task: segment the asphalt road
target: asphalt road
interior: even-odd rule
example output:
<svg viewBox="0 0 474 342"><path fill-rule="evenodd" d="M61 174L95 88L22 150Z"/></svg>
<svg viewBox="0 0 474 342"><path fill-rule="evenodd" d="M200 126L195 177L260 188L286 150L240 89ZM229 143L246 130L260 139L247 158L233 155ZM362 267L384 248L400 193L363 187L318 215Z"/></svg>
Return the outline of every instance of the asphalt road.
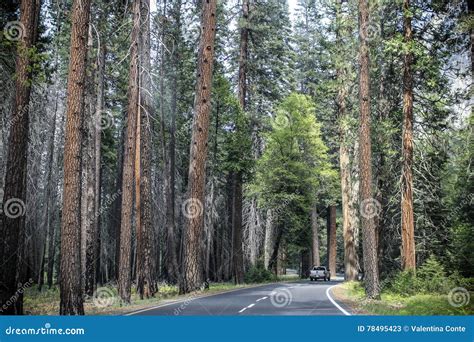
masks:
<svg viewBox="0 0 474 342"><path fill-rule="evenodd" d="M298 282L268 284L250 288L240 289L219 294L196 297L191 297L185 300L165 304L130 313L132 315L217 315L337 315L350 315L350 310L341 304L334 301L330 288L341 281L336 280L328 282L303 280Z"/></svg>

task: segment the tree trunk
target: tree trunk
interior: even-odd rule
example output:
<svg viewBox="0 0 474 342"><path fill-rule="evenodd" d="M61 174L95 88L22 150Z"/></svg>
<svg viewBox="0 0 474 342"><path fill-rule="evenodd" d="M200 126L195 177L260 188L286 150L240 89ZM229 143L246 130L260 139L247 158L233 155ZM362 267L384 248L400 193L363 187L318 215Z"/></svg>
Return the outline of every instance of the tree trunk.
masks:
<svg viewBox="0 0 474 342"><path fill-rule="evenodd" d="M175 232L176 228L175 219L175 203L176 199L175 190L176 158L176 122L177 102L178 80L179 49L175 46L173 51L172 70L172 76L171 115L171 119L169 133L169 151L168 170L167 174L168 178L168 196L166 202L166 225L167 245L166 250L167 272L172 281L179 282L179 276L180 272L178 264L176 236ZM175 20L175 35L174 39L177 43L180 39L181 19L181 0L177 0L175 4L174 12Z"/></svg>
<svg viewBox="0 0 474 342"><path fill-rule="evenodd" d="M380 288L379 284L375 225L371 209L368 210L376 204L372 195L372 182L370 118L369 59L368 43L366 39L368 37L369 17L369 12L367 0L359 0L359 38L360 42L359 51L359 63L360 69L359 78L360 126L359 138L360 142L360 175L361 217L363 240L364 275L366 295L370 298L375 299L380 297Z"/></svg>
<svg viewBox="0 0 474 342"><path fill-rule="evenodd" d="M310 261L310 251L306 249L305 249L301 251L300 255L301 259L300 278L304 279L309 277L309 273L311 268Z"/></svg>
<svg viewBox="0 0 474 342"><path fill-rule="evenodd" d="M343 68L339 67L336 71L338 82L337 104L339 124L339 160L341 183L342 211L343 219L344 256L345 280L353 280L357 279L357 251L356 251L353 222L351 220L350 209L351 183L351 176L349 150L348 146L349 142L347 137L348 133L348 118L346 110L347 86L347 74ZM341 12L342 0L338 0L336 11L337 22L336 38L341 49L344 49L344 43L343 36L347 35L344 25L345 25Z"/></svg>
<svg viewBox="0 0 474 342"><path fill-rule="evenodd" d="M87 59L89 66L86 76L86 81L85 85L86 89L83 127L84 125L84 132L82 154L82 195L81 199L82 203L82 216L81 221L83 254L82 259L84 281L83 286L86 295L92 296L96 285L96 245L97 241L96 226L94 221L95 205L95 149L94 145L95 141L94 133L95 129L95 108L94 73L95 68L92 63L93 59L91 54L93 48L92 25L89 25L88 46L89 55Z"/></svg>
<svg viewBox="0 0 474 342"><path fill-rule="evenodd" d="M413 200L413 102L413 77L412 73L413 55L410 51L405 54L404 59L403 90L403 119L402 156L403 162L401 187L401 213L402 247L402 269L409 270L415 269L416 265L415 250L414 225ZM412 32L411 21L410 4L410 0L404 0L403 4L404 18L404 42L409 46L412 41Z"/></svg>
<svg viewBox="0 0 474 342"><path fill-rule="evenodd" d="M118 194L117 198L115 201L113 213L110 218L110 223L112 227L111 231L114 231L115 235L115 244L114 273L114 277L118 282L118 276L120 272L120 246L121 224L122 201L123 179L125 147L126 133L127 126L125 124L121 131L119 144L117 153L118 155L117 167L118 173L115 186L116 193ZM126 119L124 114L123 122L125 123Z"/></svg>
<svg viewBox="0 0 474 342"><path fill-rule="evenodd" d="M328 248L327 246L328 262L328 268L334 276L336 273L336 251L337 245L336 232L337 228L336 223L336 206L332 205L328 207L327 228L327 242Z"/></svg>
<svg viewBox="0 0 474 342"><path fill-rule="evenodd" d="M84 84L86 72L87 45L90 10L90 0L75 0L73 4L72 17L70 60L68 78L65 143L64 150L64 180L61 237L60 293L60 315L84 315L82 288L82 271L80 247L81 243L81 219L80 215L81 183L81 151L82 137L81 130L84 113Z"/></svg>
<svg viewBox="0 0 474 342"><path fill-rule="evenodd" d="M269 269L270 262L273 245L274 238L273 229L273 214L271 209L268 209L267 212L266 217L265 230L264 251L264 263L265 269Z"/></svg>
<svg viewBox="0 0 474 342"><path fill-rule="evenodd" d="M95 167L94 165L95 176L94 195L95 199L94 218L94 222L97 241L96 246L97 251L96 254L97 258L96 267L97 272L100 273L101 265L101 255L102 245L100 236L101 234L101 189L102 179L101 156L101 135L102 133L100 124L104 109L104 81L105 69L106 47L106 40L100 37L98 42L97 77L96 102L95 108L94 129ZM97 274L96 279L99 283L102 279L100 279L99 274ZM104 20L104 15L101 13L99 20Z"/></svg>
<svg viewBox="0 0 474 342"><path fill-rule="evenodd" d="M344 258L345 280L356 280L358 275L357 264L357 251L355 241L356 241L354 223L352 220L350 209L351 203L351 185L352 185L350 164L348 147L346 146L347 142L345 141L340 144L340 163L341 181L342 203L343 225L344 249Z"/></svg>
<svg viewBox="0 0 474 342"><path fill-rule="evenodd" d="M316 205L314 205L311 211L311 216L312 238L312 266L320 266L320 262L319 241L319 234L318 219L318 215Z"/></svg>
<svg viewBox="0 0 474 342"><path fill-rule="evenodd" d="M134 0L133 5L133 23L130 52L130 62L128 92L128 119L125 143L123 165L122 192L121 221L120 238L120 246L118 283L119 295L125 303L130 303L132 270L132 216L134 197L134 174L135 152L139 97L139 41L140 19L140 0Z"/></svg>
<svg viewBox="0 0 474 342"><path fill-rule="evenodd" d="M277 274L277 267L278 255L280 247L280 243L282 239L283 231L282 227L276 226L275 225L273 229L277 232L274 232L274 243L272 244L272 248L269 261L268 269L273 271L276 276Z"/></svg>
<svg viewBox="0 0 474 342"><path fill-rule="evenodd" d="M351 193L349 199L349 211L350 221L352 224L353 233L352 235L354 239L354 246L356 254L355 259L356 263L356 267L357 277L360 269L359 246L359 239L360 225L359 214L360 208L359 203L360 193L359 178L360 174L359 169L359 143L358 139L355 139L354 144L352 155L351 178Z"/></svg>
<svg viewBox="0 0 474 342"><path fill-rule="evenodd" d="M52 254L54 254L54 247L52 251L50 251L49 248L54 238L54 227L52 218L54 210L53 208L54 204L52 200L53 189L55 186L52 175L53 175L54 162L55 150L55 138L57 115L57 103L56 101L52 124L49 145L48 172L46 193L45 197L46 203L46 214L45 214L47 238L45 240L39 284L38 285L40 292L44 282L44 273L46 266L46 256L47 254L48 263L49 265L49 259L52 258ZM48 281L49 279L49 272L48 274Z"/></svg>
<svg viewBox="0 0 474 342"><path fill-rule="evenodd" d="M242 234L242 176L240 172L236 172L233 184L233 201L232 236L233 272L234 284L242 284L244 280L243 257Z"/></svg>
<svg viewBox="0 0 474 342"><path fill-rule="evenodd" d="M0 314L10 315L23 313L23 294L17 294L17 284L21 282L20 270L22 266L22 255L25 231L25 217L26 185L29 119L29 105L31 89L31 60L28 51L33 47L36 41L37 19L40 3L22 0L20 6L20 22L23 27L22 36L18 44L16 64L15 98L12 108L5 175L2 215L0 219L0 239L2 243L0 250L0 300L0 307L6 305L4 309L0 310ZM19 297L12 306L5 303L15 296Z"/></svg>
<svg viewBox="0 0 474 342"><path fill-rule="evenodd" d="M212 74L214 55L214 47L216 20L216 0L209 0L202 3L202 30L199 49L196 94L194 108L194 115L190 153L188 196L186 204L188 205L187 224L184 239L183 268L184 276L183 282L180 286L180 293L186 293L198 289L202 282L202 269L201 246L203 227L203 210L205 183L205 167L207 156L209 121L211 106L211 96Z"/></svg>
<svg viewBox="0 0 474 342"><path fill-rule="evenodd" d="M233 214L232 224L233 238L233 258L234 282L237 284L243 283L244 273L243 265L242 236L242 211L243 205L242 182L242 172L236 172L233 184L233 206L232 210ZM238 92L239 102L242 110L246 111L246 71L248 48L248 33L247 22L249 13L249 5L248 0L244 0L242 7L242 21L243 23L241 29L239 67Z"/></svg>
<svg viewBox="0 0 474 342"><path fill-rule="evenodd" d="M136 142L137 146L136 159L136 177L137 229L137 290L141 299L150 297L154 295L156 291L155 286L152 243L153 239L153 230L151 180L151 126L150 122L151 118L151 99L149 95L151 91L150 66L150 32L149 27L150 23L149 0L141 0L141 35L140 54L141 66L140 89L144 89L140 93L139 117L138 117Z"/></svg>

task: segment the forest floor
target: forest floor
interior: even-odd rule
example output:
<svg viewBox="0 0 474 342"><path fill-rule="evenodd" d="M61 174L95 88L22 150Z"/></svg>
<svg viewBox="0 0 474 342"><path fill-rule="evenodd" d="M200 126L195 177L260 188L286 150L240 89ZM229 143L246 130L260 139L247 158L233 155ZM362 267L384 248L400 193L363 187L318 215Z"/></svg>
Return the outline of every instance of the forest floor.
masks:
<svg viewBox="0 0 474 342"><path fill-rule="evenodd" d="M459 307L455 307L450 304L448 300L448 295L434 294L418 294L411 296L403 296L386 291L382 291L381 296L381 300L370 300L365 298L365 294L363 286L360 282L346 282L332 289L332 292L337 300L342 302L351 308L354 313L365 315L474 315L474 292L470 292L470 297L466 305Z"/></svg>
<svg viewBox="0 0 474 342"><path fill-rule="evenodd" d="M86 298L84 302L85 315L121 315L153 306L165 304L180 300L193 299L213 294L223 293L229 291L242 288L248 288L261 285L266 283L287 282L299 280L298 276L292 275L279 277L277 280L266 282L236 285L232 283L210 283L209 288L184 295L179 295L177 287L173 285L159 284L159 292L154 297L147 299L140 299L134 288L132 290L131 303L127 305L122 305L117 293L117 288L113 286L109 286L99 287L96 292L97 294L95 298ZM41 293L36 286L26 289L24 296L24 311L26 315L58 315L60 299L58 285L51 288L43 287Z"/></svg>

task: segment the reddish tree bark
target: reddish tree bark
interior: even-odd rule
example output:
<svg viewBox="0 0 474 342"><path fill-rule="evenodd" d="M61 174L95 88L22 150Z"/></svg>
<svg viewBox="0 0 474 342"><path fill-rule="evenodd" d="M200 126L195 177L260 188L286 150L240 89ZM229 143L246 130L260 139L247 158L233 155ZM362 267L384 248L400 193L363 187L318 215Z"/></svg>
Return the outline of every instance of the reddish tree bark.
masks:
<svg viewBox="0 0 474 342"><path fill-rule="evenodd" d="M132 271L132 255L131 251L132 245L132 216L134 193L133 194L134 182L134 173L136 138L139 98L139 42L140 20L140 0L134 0L133 5L133 24L131 40L130 55L129 81L128 88L128 118L123 162L122 195L121 218L120 241L119 267L118 282L119 295L125 303L130 303Z"/></svg>
<svg viewBox="0 0 474 342"><path fill-rule="evenodd" d="M379 298L380 294L380 290L378 272L377 249L375 224L373 215L369 214L364 210L364 206L370 205L374 205L374 199L372 193L372 161L370 119L370 91L369 66L370 64L367 37L368 37L369 15L367 0L359 0L359 39L360 43L359 50L359 65L360 69L359 76L360 128L359 134L360 148L359 159L360 177L361 222L363 241L363 256L365 288L367 297L372 298Z"/></svg>
<svg viewBox="0 0 474 342"><path fill-rule="evenodd" d="M187 203L188 207L186 228L184 234L183 268L184 274L183 281L180 285L180 293L186 293L198 289L202 284L202 260L201 245L204 221L203 210L205 194L205 168L207 156L208 142L209 119L211 107L211 92L216 20L216 0L209 0L202 3L202 21L201 26L202 30L199 49L196 93L194 107L194 114L190 152L188 195Z"/></svg>
<svg viewBox="0 0 474 342"><path fill-rule="evenodd" d="M401 184L402 188L401 195L401 213L402 247L402 265L403 269L408 270L415 269L416 265L415 250L414 225L413 198L413 100L413 77L412 73L413 55L409 50L404 56L403 93L403 121L402 154L403 163L402 170L402 179ZM405 44L410 45L412 41L412 35L410 5L410 0L404 0L403 4L404 20L404 40Z"/></svg>
<svg viewBox="0 0 474 342"><path fill-rule="evenodd" d="M84 114L84 85L86 70L87 44L90 12L90 0L74 0L71 18L72 25L71 32L71 40L70 59L68 79L65 141L64 152L64 180L61 237L60 288L60 315L84 315L82 286L81 243L81 200L81 166L82 122Z"/></svg>
<svg viewBox="0 0 474 342"><path fill-rule="evenodd" d="M23 293L17 293L17 285L23 281L19 271L22 260L22 254L25 230L25 221L27 158L29 122L29 107L31 88L31 57L28 51L34 46L37 38L37 30L40 1L34 1L22 0L20 6L20 38L17 49L16 67L15 98L9 123L10 127L8 146L3 199L3 212L0 221L0 261L0 314L23 314ZM7 305L8 300L17 297L14 304Z"/></svg>

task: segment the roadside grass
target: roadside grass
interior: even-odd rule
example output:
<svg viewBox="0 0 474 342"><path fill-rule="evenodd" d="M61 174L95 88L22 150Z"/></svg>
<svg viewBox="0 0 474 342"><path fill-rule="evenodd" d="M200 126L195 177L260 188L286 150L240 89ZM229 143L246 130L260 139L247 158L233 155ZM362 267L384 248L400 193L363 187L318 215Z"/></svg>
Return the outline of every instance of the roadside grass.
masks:
<svg viewBox="0 0 474 342"><path fill-rule="evenodd" d="M356 313L374 315L474 315L474 292L470 291L470 300L466 305L459 307L455 307L450 305L447 294L415 294L408 296L403 296L387 290L382 291L381 296L381 300L369 300L365 298L365 293L362 283L358 282L346 282L334 288L333 292L337 299L350 306Z"/></svg>
<svg viewBox="0 0 474 342"><path fill-rule="evenodd" d="M85 315L121 315L130 312L168 303L179 300L190 301L196 298L212 294L217 294L231 290L278 282L286 282L298 280L298 276L283 276L272 280L256 283L249 283L237 285L230 282L216 283L210 283L209 288L197 291L184 295L179 295L177 285L159 284L159 291L154 297L146 299L140 299L134 287L132 287L131 304L123 304L119 298L117 289L114 284L98 287L95 298L86 297L84 303ZM26 315L59 315L59 310L60 298L59 287L55 286L50 289L43 287L42 292L39 291L37 286L33 286L25 290L24 297L24 310Z"/></svg>

